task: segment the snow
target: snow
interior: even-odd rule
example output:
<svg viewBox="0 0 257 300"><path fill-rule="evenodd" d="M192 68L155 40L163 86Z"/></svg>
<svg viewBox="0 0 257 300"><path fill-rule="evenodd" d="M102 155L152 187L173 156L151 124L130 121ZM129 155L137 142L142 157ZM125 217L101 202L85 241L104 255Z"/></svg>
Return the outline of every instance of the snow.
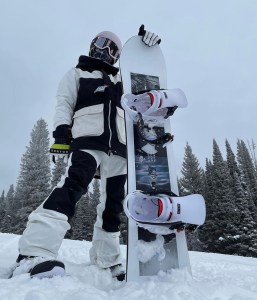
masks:
<svg viewBox="0 0 257 300"><path fill-rule="evenodd" d="M165 258L164 240L163 236L159 235L157 235L157 237L155 241L148 242L142 241L143 240L138 241L136 250L138 254L138 257L139 261L144 263L150 260L153 256L157 254L158 256L158 260L162 261L161 260Z"/></svg>
<svg viewBox="0 0 257 300"><path fill-rule="evenodd" d="M161 273L156 277L144 283L131 282L127 283L122 283L112 279L109 271L99 269L95 266L90 265L88 251L91 245L90 242L82 241L64 240L59 253L59 259L63 260L66 266L67 276L63 277L57 277L50 279L30 279L28 274L23 274L10 279L6 279L6 274L14 262L18 254L17 245L19 237L18 235L0 233L0 300L58 300L100 300L104 299L117 300L131 300L135 299L146 300L156 299L161 300L257 300L257 259L235 256L208 253L194 252L190 252L190 256L192 268L192 276L185 270L172 270L167 274ZM122 250L125 258L126 250L126 246L122 246Z"/></svg>

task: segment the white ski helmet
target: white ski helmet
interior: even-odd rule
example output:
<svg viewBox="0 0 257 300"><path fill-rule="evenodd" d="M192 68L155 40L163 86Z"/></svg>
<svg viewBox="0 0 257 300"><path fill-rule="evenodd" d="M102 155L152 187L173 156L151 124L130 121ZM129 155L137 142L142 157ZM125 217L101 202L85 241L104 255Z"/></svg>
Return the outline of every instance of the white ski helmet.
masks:
<svg viewBox="0 0 257 300"><path fill-rule="evenodd" d="M90 47L89 55L92 57L101 59L108 63L112 64L112 65L116 63L119 57L122 48L122 44L118 36L115 34L109 31L103 31L96 35L95 37L92 41Z"/></svg>

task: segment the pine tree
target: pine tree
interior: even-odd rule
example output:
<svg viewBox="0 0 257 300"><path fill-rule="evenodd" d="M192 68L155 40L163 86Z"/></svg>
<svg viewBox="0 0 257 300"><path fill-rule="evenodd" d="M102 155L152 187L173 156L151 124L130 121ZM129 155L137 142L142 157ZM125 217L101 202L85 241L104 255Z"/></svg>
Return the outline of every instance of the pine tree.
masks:
<svg viewBox="0 0 257 300"><path fill-rule="evenodd" d="M2 227L3 229L3 220L5 213L5 192L3 189L0 199L0 232L4 231L3 230Z"/></svg>
<svg viewBox="0 0 257 300"><path fill-rule="evenodd" d="M98 179L93 179L92 186L93 191L94 192L90 193L88 209L88 213L90 213L90 220L92 225L89 227L89 231L90 229L92 233L93 232L94 222L95 224L97 213L97 206L100 202L100 194L101 196L100 189L100 180Z"/></svg>
<svg viewBox="0 0 257 300"><path fill-rule="evenodd" d="M72 229L67 233L66 238L92 241L93 232L94 226L96 219L96 208L100 200L100 182L98 179L94 179L91 184L92 192L89 192L83 196L82 196L77 205L75 215L70 223Z"/></svg>
<svg viewBox="0 0 257 300"><path fill-rule="evenodd" d="M4 232L11 233L12 231L12 223L15 217L15 212L16 214L15 207L15 193L13 184L12 184L9 189L6 195L5 202L5 213L2 220L2 231Z"/></svg>
<svg viewBox="0 0 257 300"><path fill-rule="evenodd" d="M197 193L202 194L203 190L203 175L204 173L195 155L193 154L191 146L187 142L185 149L184 160L182 166L182 177L178 181L179 190L181 195L188 195ZM188 246L189 250L201 250L201 244L198 237L198 231L193 234L188 234L187 237Z"/></svg>
<svg viewBox="0 0 257 300"><path fill-rule="evenodd" d="M238 228L236 236L236 254L244 256L248 256L257 257L257 224L255 220L250 212L248 205L248 197L243 188L239 177L236 172L234 175L234 189L236 201L236 206L240 217L238 221Z"/></svg>
<svg viewBox="0 0 257 300"><path fill-rule="evenodd" d="M211 195L212 199L206 199L212 203L207 205L207 219L204 226L205 234L203 237L208 251L229 254L236 254L236 243L237 225L239 217L236 209L234 196L231 187L231 177L226 163L223 159L219 148L217 142L213 139L213 164L210 170L211 171L211 175L208 180L211 180ZM207 232L210 235L207 237Z"/></svg>
<svg viewBox="0 0 257 300"><path fill-rule="evenodd" d="M46 122L42 119L38 120L31 133L31 139L25 153L23 155L21 161L21 168L17 183L16 194L16 198L20 207L17 217L18 217L18 226L15 226L15 233L21 233L25 227L25 226L29 213L42 203L48 195L50 191L50 181L51 175L49 157L49 134Z"/></svg>
<svg viewBox="0 0 257 300"><path fill-rule="evenodd" d="M206 157L206 162L204 178L204 184L203 195L205 200L206 206L206 219L204 224L198 230L199 239L200 239L202 245L202 249L208 252L208 251L212 251L213 236L215 224L213 222L215 209L216 209L214 205L214 198L215 192L214 188L213 171L213 166L212 162L208 159Z"/></svg>
<svg viewBox="0 0 257 300"><path fill-rule="evenodd" d="M249 201L254 203L256 209L257 207L257 178L253 161L252 160L249 152L243 140L238 140L237 145L237 158L240 172L241 176L241 180L245 190L248 192L249 196Z"/></svg>
<svg viewBox="0 0 257 300"><path fill-rule="evenodd" d="M100 201L100 180L98 179L93 179L92 184L92 186L93 192L89 194L91 194L91 198L92 204L93 206L94 204L95 208Z"/></svg>
<svg viewBox="0 0 257 300"><path fill-rule="evenodd" d="M242 187L244 191L244 197L248 198L248 203L247 207L248 207L253 218L255 219L257 215L257 210L253 201L253 199L250 192L250 189L246 183L244 176L242 174L242 168L239 168L236 158L227 140L226 142L227 156L227 162L231 177L232 181L231 183L233 190L237 189L237 181L239 180Z"/></svg>
<svg viewBox="0 0 257 300"><path fill-rule="evenodd" d="M248 143L248 145L251 157L255 168L255 169L257 175L257 160L255 151L256 149L256 144L252 138L252 141L251 142L247 141Z"/></svg>
<svg viewBox="0 0 257 300"><path fill-rule="evenodd" d="M89 193L87 193L81 197L76 206L76 210L75 215L70 222L71 228L69 232L67 233L66 238L68 238L76 240L83 240L92 241L92 224L93 226L94 222L92 219L91 213L89 209L90 204Z"/></svg>
<svg viewBox="0 0 257 300"><path fill-rule="evenodd" d="M4 202L5 198L5 192L3 189L0 199L0 204Z"/></svg>
<svg viewBox="0 0 257 300"><path fill-rule="evenodd" d="M203 171L195 155L193 154L191 146L187 143L185 148L185 152L184 159L182 166L182 170L181 172L183 176L179 179L179 183L180 187L183 192L183 195L187 195L192 194L199 193L201 194L203 190Z"/></svg>
<svg viewBox="0 0 257 300"><path fill-rule="evenodd" d="M231 178L234 179L236 173L240 178L240 173L236 159L236 158L229 143L227 139L226 140L225 142L227 154L227 164Z"/></svg>
<svg viewBox="0 0 257 300"><path fill-rule="evenodd" d="M241 181L241 174L237 163L236 158L232 150L228 141L226 139L227 160L227 164L230 172L231 180L231 188L233 191L235 202L236 209L239 217L238 222L238 231L236 237L236 252L238 255L249 256L256 256L256 241L256 221L255 223L256 210L252 202L250 201L248 193L245 190ZM250 244L252 246L250 249Z"/></svg>

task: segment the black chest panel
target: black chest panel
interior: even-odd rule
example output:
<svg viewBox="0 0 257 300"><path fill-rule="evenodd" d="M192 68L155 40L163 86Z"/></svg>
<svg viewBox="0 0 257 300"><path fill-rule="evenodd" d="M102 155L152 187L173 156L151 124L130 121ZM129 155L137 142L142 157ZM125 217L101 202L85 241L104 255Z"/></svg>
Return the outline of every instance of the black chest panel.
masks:
<svg viewBox="0 0 257 300"><path fill-rule="evenodd" d="M96 92L98 87L102 85L103 85L103 81L101 78L97 79L89 78L80 78L79 82L80 84L77 97L77 101L76 105L75 110L76 111L82 108L90 106L99 104L104 102L104 95Z"/></svg>
<svg viewBox="0 0 257 300"><path fill-rule="evenodd" d="M110 81L106 84L103 79L99 78L95 79L96 78L80 78L80 84L78 92L77 101L75 111L79 110L82 108L103 103L104 104L111 101L112 102L112 106L116 106L121 107L120 102L121 97L122 93L122 86L120 82L116 84Z"/></svg>

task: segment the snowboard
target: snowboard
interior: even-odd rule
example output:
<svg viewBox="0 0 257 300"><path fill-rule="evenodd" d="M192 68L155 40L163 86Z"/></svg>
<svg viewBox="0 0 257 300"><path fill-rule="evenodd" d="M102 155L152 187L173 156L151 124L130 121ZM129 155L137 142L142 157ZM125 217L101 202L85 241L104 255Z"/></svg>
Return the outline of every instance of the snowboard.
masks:
<svg viewBox="0 0 257 300"><path fill-rule="evenodd" d="M190 273L191 271L183 220L179 219L167 224L155 224L150 220L143 222L131 216L131 196L137 191L145 196L168 195L175 199L178 195L177 179L172 144L172 130L171 117L178 106L185 107L187 101L183 92L177 88L172 91L176 105L172 107L166 107L159 109L159 103L155 111L151 111L151 105L146 108L148 114L144 115L144 109L139 113L140 109L129 105L131 98L133 104L133 95L139 95L148 91L162 89L167 89L166 65L160 46L156 45L149 47L143 43L140 36L134 36L125 43L120 56L120 68L123 86L122 105L125 111L125 116L127 143L127 159L128 169L127 196L124 202L124 208L127 213L128 219L127 264L127 281L145 281L162 271L166 272L175 268L187 268ZM205 210L204 201L201 200L202 216L204 220ZM177 208L181 210L181 204L177 204ZM197 223L203 223L202 219Z"/></svg>

